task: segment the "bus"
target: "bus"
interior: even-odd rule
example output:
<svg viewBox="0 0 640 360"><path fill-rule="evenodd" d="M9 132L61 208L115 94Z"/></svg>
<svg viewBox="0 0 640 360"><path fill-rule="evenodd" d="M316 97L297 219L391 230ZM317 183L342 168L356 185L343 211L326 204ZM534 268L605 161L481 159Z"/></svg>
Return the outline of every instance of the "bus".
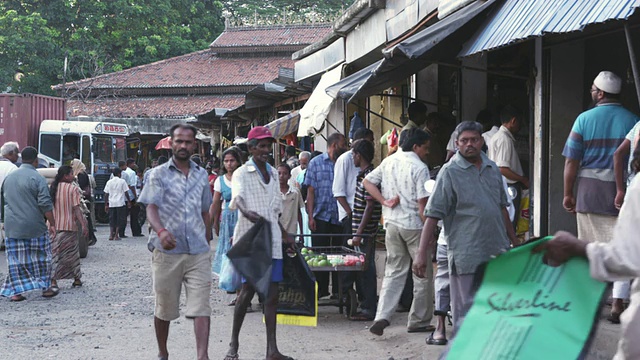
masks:
<svg viewBox="0 0 640 360"><path fill-rule="evenodd" d="M39 137L39 151L50 163L54 168L63 165L69 165L72 160L76 158L81 160L86 167L86 172L94 177L96 184L94 191L94 197L96 220L103 223L108 222L108 215L104 209L104 197L104 188L118 162L126 160L126 137L130 134L127 125L114 123L102 122L76 121L44 120L40 126Z"/></svg>

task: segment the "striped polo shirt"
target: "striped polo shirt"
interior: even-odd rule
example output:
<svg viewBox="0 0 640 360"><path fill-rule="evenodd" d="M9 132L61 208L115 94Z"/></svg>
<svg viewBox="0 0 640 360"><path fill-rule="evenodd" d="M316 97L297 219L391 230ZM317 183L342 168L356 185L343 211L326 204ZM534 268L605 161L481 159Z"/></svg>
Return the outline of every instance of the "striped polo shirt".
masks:
<svg viewBox="0 0 640 360"><path fill-rule="evenodd" d="M367 200L373 200L373 197L365 190L363 183L364 178L374 169L372 165L358 174L354 200L354 205L352 215L352 231L354 235L357 231L364 216ZM373 212L370 219L366 225L364 233L370 234L376 232L381 218L382 211L382 207L380 203L374 200Z"/></svg>
<svg viewBox="0 0 640 360"><path fill-rule="evenodd" d="M618 216L618 211L614 205L616 191L613 161L613 154L639 119L638 117L617 103L600 104L594 108L584 112L578 116L569 135L562 154L567 158L580 160L579 177L576 200L576 212Z"/></svg>

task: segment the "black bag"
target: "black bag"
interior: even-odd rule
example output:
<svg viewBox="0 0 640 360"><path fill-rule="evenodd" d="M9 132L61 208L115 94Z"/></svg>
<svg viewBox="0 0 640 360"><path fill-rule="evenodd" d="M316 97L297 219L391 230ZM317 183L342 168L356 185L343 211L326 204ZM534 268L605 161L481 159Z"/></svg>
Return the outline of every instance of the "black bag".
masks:
<svg viewBox="0 0 640 360"><path fill-rule="evenodd" d="M252 226L250 230L241 237L228 251L227 255L234 267L246 280L249 284L253 286L258 294L264 298L267 297L271 282L272 266L272 241L271 226L269 222L262 218Z"/></svg>
<svg viewBox="0 0 640 360"><path fill-rule="evenodd" d="M303 198L304 201L306 202L308 190L308 185L305 185L306 175L307 174L305 170L304 178L303 176L303 181L300 187L301 194Z"/></svg>
<svg viewBox="0 0 640 360"><path fill-rule="evenodd" d="M283 281L279 283L279 299L277 307L277 313L281 314L311 316L316 316L316 289L315 284L316 280L298 249L295 249L295 256L291 257L286 253L283 254Z"/></svg>

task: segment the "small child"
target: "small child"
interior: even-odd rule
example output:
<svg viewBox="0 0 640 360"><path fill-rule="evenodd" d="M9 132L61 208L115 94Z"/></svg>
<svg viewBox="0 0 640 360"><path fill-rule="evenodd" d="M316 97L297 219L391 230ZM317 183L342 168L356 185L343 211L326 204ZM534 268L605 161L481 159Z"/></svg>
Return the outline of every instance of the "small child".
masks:
<svg viewBox="0 0 640 360"><path fill-rule="evenodd" d="M289 181L291 177L291 168L286 163L282 163L278 167L280 190L282 194L283 204L283 209L280 218L280 222L289 235L297 233L302 234L303 232L302 214L300 209L305 206L300 190L293 186L290 186Z"/></svg>

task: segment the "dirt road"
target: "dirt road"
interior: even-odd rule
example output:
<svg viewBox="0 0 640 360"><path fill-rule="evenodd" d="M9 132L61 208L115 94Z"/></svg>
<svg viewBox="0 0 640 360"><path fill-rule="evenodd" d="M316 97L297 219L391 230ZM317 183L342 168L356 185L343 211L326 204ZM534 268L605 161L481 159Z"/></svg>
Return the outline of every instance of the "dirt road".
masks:
<svg viewBox="0 0 640 360"><path fill-rule="evenodd" d="M28 293L26 302L14 303L0 297L0 359L33 358L46 359L155 359L157 351L153 326L153 308L154 298L151 286L150 257L145 238L128 238L119 242L107 241L108 229L102 225L98 230L98 243L90 249L89 255L82 263L84 287L71 289L71 281L60 281L61 293L53 299L42 298L39 292ZM369 334L368 323L350 322L340 315L336 307L320 307L318 328L279 326L278 331L279 346L282 352L297 359L312 360L339 359L436 359L442 348L424 345L425 334L406 334L406 314L396 314L382 338ZM217 289L215 282L210 300L213 309L210 342L210 355L212 359L222 359L226 352L231 330L232 308L226 305L232 297ZM260 313L256 312L247 315L241 338L240 359L262 359L266 348L264 329ZM169 343L171 359L195 359L195 347L192 322L183 317L171 324ZM610 359L615 349L617 328L602 322L590 359ZM5 253L0 252L0 280L4 279L7 269Z"/></svg>

